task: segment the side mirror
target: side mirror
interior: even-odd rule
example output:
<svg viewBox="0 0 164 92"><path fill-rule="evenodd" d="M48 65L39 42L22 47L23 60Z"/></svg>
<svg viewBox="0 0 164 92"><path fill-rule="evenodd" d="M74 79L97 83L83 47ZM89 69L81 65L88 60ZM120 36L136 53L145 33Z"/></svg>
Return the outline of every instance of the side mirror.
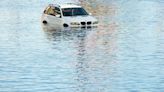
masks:
<svg viewBox="0 0 164 92"><path fill-rule="evenodd" d="M92 15L92 13L89 13L89 15Z"/></svg>
<svg viewBox="0 0 164 92"><path fill-rule="evenodd" d="M57 18L61 18L61 15L57 14L56 16Z"/></svg>

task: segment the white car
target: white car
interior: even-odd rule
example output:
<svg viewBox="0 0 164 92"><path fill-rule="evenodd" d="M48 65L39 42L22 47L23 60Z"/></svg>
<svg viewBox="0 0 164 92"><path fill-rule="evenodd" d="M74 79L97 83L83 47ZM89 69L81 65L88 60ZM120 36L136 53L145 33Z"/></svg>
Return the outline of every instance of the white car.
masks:
<svg viewBox="0 0 164 92"><path fill-rule="evenodd" d="M46 26L51 28L66 27L94 27L98 26L98 20L89 14L84 10L82 6L70 3L65 3L67 4L49 4L44 11L42 17L42 22L43 26Z"/></svg>

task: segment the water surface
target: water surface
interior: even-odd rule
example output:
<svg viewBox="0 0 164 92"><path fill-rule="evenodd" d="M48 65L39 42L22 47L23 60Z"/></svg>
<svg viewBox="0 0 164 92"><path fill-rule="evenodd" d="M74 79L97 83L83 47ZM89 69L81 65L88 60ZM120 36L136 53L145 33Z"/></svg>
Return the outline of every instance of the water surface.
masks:
<svg viewBox="0 0 164 92"><path fill-rule="evenodd" d="M50 1L36 0L11 0L0 0L0 11L1 9L0 18L0 63L0 92L163 92L164 90L164 41L164 6L163 8L164 2L161 0L115 0L97 0L93 3L83 4L83 5L99 19L100 25L98 28L90 29L69 29L53 31L44 31L41 26L40 19L42 11ZM96 7L98 10L94 11ZM94 0L90 0L91 3Z"/></svg>

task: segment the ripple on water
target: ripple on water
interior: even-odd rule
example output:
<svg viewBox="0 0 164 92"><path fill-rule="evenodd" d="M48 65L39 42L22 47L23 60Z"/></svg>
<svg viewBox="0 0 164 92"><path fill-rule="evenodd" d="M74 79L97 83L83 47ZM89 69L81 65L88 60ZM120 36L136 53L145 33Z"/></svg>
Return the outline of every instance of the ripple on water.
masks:
<svg viewBox="0 0 164 92"><path fill-rule="evenodd" d="M0 3L0 10L4 12L0 14L0 19L1 23L0 27L1 31L0 38L0 91L5 92L163 92L164 90L164 62L163 64L164 56L164 48L163 17L163 2L159 0L145 0L147 1L140 0L128 1L123 0L119 1L103 0L104 1L96 0L88 0L81 2L84 7L95 15L99 21L100 25L98 28L90 29L64 29L53 31L46 31L41 29L40 22L40 18L43 8L51 1L44 1L30 0L22 2L18 0L8 1L10 0L2 0Z"/></svg>

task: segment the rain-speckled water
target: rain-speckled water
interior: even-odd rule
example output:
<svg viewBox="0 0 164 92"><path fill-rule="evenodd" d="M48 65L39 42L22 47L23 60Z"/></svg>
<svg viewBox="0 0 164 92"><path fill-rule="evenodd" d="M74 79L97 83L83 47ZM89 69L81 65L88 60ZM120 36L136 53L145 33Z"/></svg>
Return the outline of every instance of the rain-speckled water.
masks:
<svg viewBox="0 0 164 92"><path fill-rule="evenodd" d="M82 5L95 15L99 21L100 25L98 28L90 29L80 29L49 31L42 30L40 18L44 8L51 0L0 0L0 73L0 92L164 92L164 6L164 0L94 0L86 0L89 2L82 2Z"/></svg>

